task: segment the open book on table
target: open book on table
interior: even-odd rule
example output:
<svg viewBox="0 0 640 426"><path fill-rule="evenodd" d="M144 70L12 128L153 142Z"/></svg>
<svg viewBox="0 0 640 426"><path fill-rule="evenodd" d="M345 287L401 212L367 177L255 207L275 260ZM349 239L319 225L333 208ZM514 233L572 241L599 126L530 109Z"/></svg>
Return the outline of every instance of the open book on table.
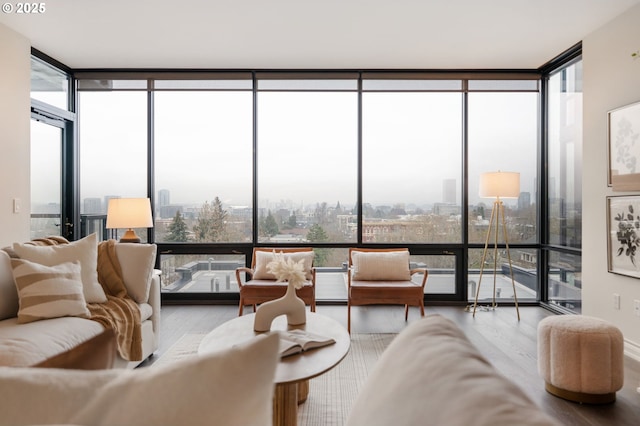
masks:
<svg viewBox="0 0 640 426"><path fill-rule="evenodd" d="M280 345L279 349L281 357L284 357L296 354L301 352L335 343L333 338L320 335L302 330L290 330L288 331L278 331L280 338Z"/></svg>

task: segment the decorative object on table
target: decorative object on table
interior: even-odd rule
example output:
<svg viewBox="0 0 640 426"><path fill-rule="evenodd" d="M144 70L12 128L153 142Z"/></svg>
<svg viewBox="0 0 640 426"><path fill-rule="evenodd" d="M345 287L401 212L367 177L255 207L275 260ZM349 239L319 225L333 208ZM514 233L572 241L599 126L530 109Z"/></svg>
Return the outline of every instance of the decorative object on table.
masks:
<svg viewBox="0 0 640 426"><path fill-rule="evenodd" d="M640 226L640 196L614 196L612 197L607 197L607 220L609 237L608 238L608 272L634 277L640 278Z"/></svg>
<svg viewBox="0 0 640 426"><path fill-rule="evenodd" d="M480 187L479 196L485 198L495 198L493 205L491 217L488 228L481 262L480 273L473 308L473 316L475 316L485 264L485 260L487 255L489 242L493 228L495 227L494 237L493 260L494 273L493 286L492 308L495 309L497 269L498 241L498 236L500 229L500 222L502 225L502 231L507 254L516 310L518 321L520 320L519 310L512 265L508 241L508 235L504 210L503 198L518 198L520 190L520 174L516 172L504 172L499 171L483 173L480 177Z"/></svg>
<svg viewBox="0 0 640 426"><path fill-rule="evenodd" d="M270 330L273 319L281 315L287 315L287 320L289 325L300 325L305 324L306 320L305 302L296 295L296 289L301 288L306 279L304 269L304 260L296 261L282 253L276 253L274 250L273 254L274 258L267 266L269 272L275 276L278 282L288 282L286 293L283 297L263 303L257 309L254 322L254 331L266 331Z"/></svg>
<svg viewBox="0 0 640 426"><path fill-rule="evenodd" d="M278 331L280 338L279 354L284 357L296 354L309 350L321 347L335 343L335 339L331 337L321 335L303 330L292 330L288 331Z"/></svg>
<svg viewBox="0 0 640 426"><path fill-rule="evenodd" d="M609 162L608 185L615 191L625 191L640 190L640 101L608 112L608 152Z"/></svg>
<svg viewBox="0 0 640 426"><path fill-rule="evenodd" d="M150 202L150 198L113 198L109 200L106 227L108 229L128 229L120 240L121 243L140 243L141 239L135 233L134 228L149 228L153 227L153 222Z"/></svg>

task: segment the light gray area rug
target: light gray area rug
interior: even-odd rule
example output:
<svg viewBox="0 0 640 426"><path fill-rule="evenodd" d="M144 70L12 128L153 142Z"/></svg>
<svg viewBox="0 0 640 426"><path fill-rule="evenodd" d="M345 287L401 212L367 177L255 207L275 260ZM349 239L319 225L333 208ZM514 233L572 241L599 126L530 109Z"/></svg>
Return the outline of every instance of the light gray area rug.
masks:
<svg viewBox="0 0 640 426"><path fill-rule="evenodd" d="M298 424L302 426L337 426L345 424L348 414L365 380L379 357L397 334L352 334L350 351L340 364L325 374L311 380L309 393L307 401L298 407ZM152 368L173 362L184 357L196 355L200 342L205 334L185 334L158 359L151 366Z"/></svg>

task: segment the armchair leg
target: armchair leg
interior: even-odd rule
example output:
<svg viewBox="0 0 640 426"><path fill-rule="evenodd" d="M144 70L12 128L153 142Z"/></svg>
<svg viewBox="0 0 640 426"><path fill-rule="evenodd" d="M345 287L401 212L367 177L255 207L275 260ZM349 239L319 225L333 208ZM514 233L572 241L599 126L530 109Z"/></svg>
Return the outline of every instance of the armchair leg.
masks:
<svg viewBox="0 0 640 426"><path fill-rule="evenodd" d="M256 304L253 304L253 312L255 313L257 309Z"/></svg>
<svg viewBox="0 0 640 426"><path fill-rule="evenodd" d="M407 304L405 304L405 321L408 321L408 317L409 305Z"/></svg>
<svg viewBox="0 0 640 426"><path fill-rule="evenodd" d="M242 316L243 314L244 302L242 298L241 298L239 302L239 309L238 316Z"/></svg>
<svg viewBox="0 0 640 426"><path fill-rule="evenodd" d="M422 300L421 299L420 306L421 317L424 317L425 316L424 301Z"/></svg>

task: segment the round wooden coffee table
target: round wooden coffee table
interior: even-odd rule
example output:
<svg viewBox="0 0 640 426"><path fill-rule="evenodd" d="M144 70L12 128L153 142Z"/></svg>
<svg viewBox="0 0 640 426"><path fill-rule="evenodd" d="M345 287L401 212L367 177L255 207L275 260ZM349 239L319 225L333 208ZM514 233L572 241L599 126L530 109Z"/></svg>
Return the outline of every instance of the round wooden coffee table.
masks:
<svg viewBox="0 0 640 426"><path fill-rule="evenodd" d="M306 324L295 326L288 326L286 316L277 317L272 324L271 330L289 330L300 329L325 336L332 337L337 343L304 352L300 354L289 356L281 359L277 366L275 376L276 387L274 396L273 425L297 425L297 404L305 401L308 390L308 380L326 372L338 364L347 355L350 345L350 336L346 329L339 323L331 318L316 313L306 312ZM216 328L204 337L199 347L198 353L207 353L229 348L263 333L253 331L255 313L238 317L223 324Z"/></svg>

